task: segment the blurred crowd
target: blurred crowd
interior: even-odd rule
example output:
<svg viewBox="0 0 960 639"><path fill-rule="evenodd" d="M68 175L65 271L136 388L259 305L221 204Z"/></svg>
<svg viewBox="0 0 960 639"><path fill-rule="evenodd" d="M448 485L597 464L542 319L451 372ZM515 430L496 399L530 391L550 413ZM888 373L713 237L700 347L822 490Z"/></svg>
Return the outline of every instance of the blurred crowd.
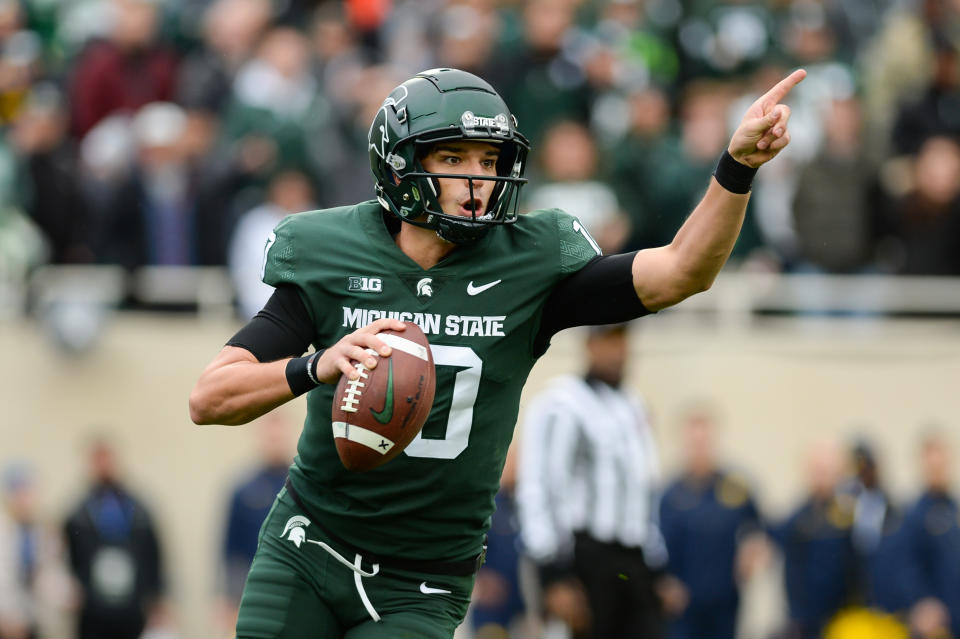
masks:
<svg viewBox="0 0 960 639"><path fill-rule="evenodd" d="M836 439L813 440L804 452L805 489L787 512L765 513L751 478L723 460L721 424L712 405L697 401L682 417L683 461L678 473L657 484L655 503L659 508L650 518L664 540L668 555L662 564L646 543L641 552L650 570L637 572L625 560L604 577L606 583L591 583L596 566L582 566L582 534L605 526L594 518L587 529L576 527L571 559L576 568L560 575L546 573L529 544L537 539L528 527L541 528L544 521L522 516L529 504L524 481L525 465L508 461L490 536L487 562L478 574L470 620L477 639L605 639L635 637L650 639L948 639L960 638L960 519L949 437L933 425L917 437L921 493L902 502L892 496L884 479L882 460L867 438L844 445ZM751 583L773 589L764 593L767 619L758 625L745 618L741 604ZM635 594L627 604L633 611L614 613L610 599L627 588L644 589L648 585L621 583L648 580L653 603ZM608 529L605 544L623 556L626 549ZM635 631L637 615L644 619L644 632ZM521 448L541 445L521 437ZM785 603L782 612L770 615L780 599ZM553 507L562 520L564 507L556 502ZM599 462L591 472L603 475ZM598 587L606 599L595 596Z"/></svg>
<svg viewBox="0 0 960 639"><path fill-rule="evenodd" d="M131 465L112 438L97 434L86 447L87 478L79 499L52 517L41 509L43 483L32 464L22 460L8 460L0 470L0 639L183 639L182 615L171 592L170 553L152 504L132 487L125 470ZM296 430L281 411L254 423L257 457L223 488L222 538L215 540L218 552L210 568L216 572L216 592L208 593L208 624L218 636L232 636L242 590L257 544L259 529L284 481L294 454Z"/></svg>
<svg viewBox="0 0 960 639"><path fill-rule="evenodd" d="M640 636L650 639L950 639L960 638L960 520L950 436L934 426L923 429L916 440L920 492L902 501L890 494L880 453L864 438L844 446L835 440L813 440L805 452L805 487L789 509L769 513L751 477L723 460L723 423L712 403L697 400L684 411L681 420L683 460L670 478L649 467L656 497L647 516L667 550L661 562L644 546L642 557L652 568L638 573L620 561L603 579L636 594L637 579L649 580L651 600L631 599L627 607L643 608L651 624L641 636L625 631L609 605L602 612L573 569L547 575L531 550L532 529L548 525L549 512L524 513L528 454L509 454L489 536L486 561L477 576L472 604L462 636L474 639L607 639ZM186 636L172 583L168 547L152 506L127 480L122 452L108 437L95 437L86 448L88 476L78 500L53 516L41 509L43 482L29 462L6 460L0 475L0 639L181 639ZM242 588L255 550L260 526L285 479L297 428L280 412L253 424L259 457L225 485L219 552L209 560L216 565L216 592L208 593L208 636L232 636ZM748 627L741 609L747 587L758 582L776 591L765 593L764 605L785 601L783 613L768 609L764 625ZM595 519L584 522L590 531L602 531L607 525ZM519 448L537 445L528 437L521 436ZM647 467L648 458L632 458L637 467ZM573 527L579 543L585 529ZM625 505L622 513L638 515Z"/></svg>
<svg viewBox="0 0 960 639"><path fill-rule="evenodd" d="M525 208L561 205L583 219L607 251L640 248L667 243L699 197L743 107L792 67L804 66L810 74L792 98L792 145L760 174L734 261L757 269L839 273L960 274L960 7L950 0L424 0L31 0L1 0L0 7L0 260L0 277L21 279L39 264L230 265L244 315L257 308L256 279L265 232L283 216L311 208L349 204L373 197L365 139L373 115L390 88L419 70L450 65L480 74L504 95L533 145Z"/></svg>

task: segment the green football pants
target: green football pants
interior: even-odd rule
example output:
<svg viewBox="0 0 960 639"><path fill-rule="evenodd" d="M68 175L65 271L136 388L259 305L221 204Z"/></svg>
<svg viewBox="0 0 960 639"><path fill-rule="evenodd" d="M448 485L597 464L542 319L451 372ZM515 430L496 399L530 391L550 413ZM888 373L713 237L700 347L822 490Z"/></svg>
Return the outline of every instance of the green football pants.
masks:
<svg viewBox="0 0 960 639"><path fill-rule="evenodd" d="M284 488L278 496L260 531L259 544L242 596L237 626L236 639L450 639L466 613L473 584L473 576L446 576L379 568L360 556L330 539L311 523Z"/></svg>

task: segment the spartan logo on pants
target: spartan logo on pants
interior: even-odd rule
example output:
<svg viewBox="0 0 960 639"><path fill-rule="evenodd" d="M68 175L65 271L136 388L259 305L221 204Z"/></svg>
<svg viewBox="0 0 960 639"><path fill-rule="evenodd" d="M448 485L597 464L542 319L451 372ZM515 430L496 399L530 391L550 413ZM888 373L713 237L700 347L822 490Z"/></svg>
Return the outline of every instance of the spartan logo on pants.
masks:
<svg viewBox="0 0 960 639"><path fill-rule="evenodd" d="M304 541L306 541L305 528L309 526L311 522L305 516L299 515L295 515L287 520L283 531L280 536L281 538L285 537L299 548Z"/></svg>

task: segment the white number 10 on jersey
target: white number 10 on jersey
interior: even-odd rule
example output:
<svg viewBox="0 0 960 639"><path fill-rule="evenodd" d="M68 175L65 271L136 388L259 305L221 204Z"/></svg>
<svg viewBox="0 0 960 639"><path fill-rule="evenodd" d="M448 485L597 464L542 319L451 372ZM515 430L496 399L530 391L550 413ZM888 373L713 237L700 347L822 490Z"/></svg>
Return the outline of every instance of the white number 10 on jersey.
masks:
<svg viewBox="0 0 960 639"><path fill-rule="evenodd" d="M424 439L422 430L403 452L414 457L444 459L454 459L467 449L473 420L474 405L478 394L482 368L482 361L471 348L460 346L430 345L435 365L461 368L456 374L444 439Z"/></svg>

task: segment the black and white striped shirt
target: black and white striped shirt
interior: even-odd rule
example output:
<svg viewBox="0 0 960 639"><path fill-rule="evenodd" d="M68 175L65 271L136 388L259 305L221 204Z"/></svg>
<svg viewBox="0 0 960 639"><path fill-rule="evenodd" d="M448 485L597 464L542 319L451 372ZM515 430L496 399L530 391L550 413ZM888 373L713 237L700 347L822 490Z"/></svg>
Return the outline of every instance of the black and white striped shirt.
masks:
<svg viewBox="0 0 960 639"><path fill-rule="evenodd" d="M639 397L594 380L589 383L582 378L564 377L554 381L549 388L534 398L526 410L522 433L517 491L522 537L528 555L538 563L554 561L572 554L573 534L582 531L594 539L642 549L649 565L656 568L666 562L666 550L657 522L660 467L654 435L648 422L645 406Z"/></svg>

